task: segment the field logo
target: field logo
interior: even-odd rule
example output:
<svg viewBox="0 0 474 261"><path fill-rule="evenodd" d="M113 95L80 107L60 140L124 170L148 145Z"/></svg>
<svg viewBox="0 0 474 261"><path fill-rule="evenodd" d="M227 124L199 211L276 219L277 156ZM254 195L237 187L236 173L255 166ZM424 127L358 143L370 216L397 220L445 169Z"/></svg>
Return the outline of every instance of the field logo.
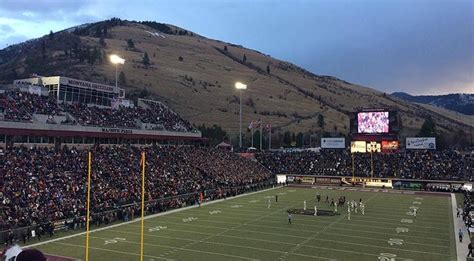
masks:
<svg viewBox="0 0 474 261"><path fill-rule="evenodd" d="M153 232L167 229L167 226L155 226L157 227L149 228L148 230L149 232Z"/></svg>
<svg viewBox="0 0 474 261"><path fill-rule="evenodd" d="M395 254L387 253L380 253L379 258L378 256L378 260L383 261L395 261L397 256Z"/></svg>
<svg viewBox="0 0 474 261"><path fill-rule="evenodd" d="M397 245L403 245L403 241L405 240L401 239L390 238L388 241L388 244L392 245L390 246Z"/></svg>
<svg viewBox="0 0 474 261"><path fill-rule="evenodd" d="M398 227L397 226L396 231L398 234L401 233L406 233L410 230L407 228L402 227Z"/></svg>
<svg viewBox="0 0 474 261"><path fill-rule="evenodd" d="M222 212L219 210L215 210L213 211L209 211L209 214L212 215L218 214Z"/></svg>
<svg viewBox="0 0 474 261"><path fill-rule="evenodd" d="M182 219L183 222L190 222L194 221L198 219L197 217L190 217Z"/></svg>
<svg viewBox="0 0 474 261"><path fill-rule="evenodd" d="M413 222L413 220L411 219L401 219L401 223L405 223L412 224Z"/></svg>
<svg viewBox="0 0 474 261"><path fill-rule="evenodd" d="M124 238L112 238L114 239L110 239L103 241L105 242L104 245L113 244L120 242L123 242L127 240Z"/></svg>

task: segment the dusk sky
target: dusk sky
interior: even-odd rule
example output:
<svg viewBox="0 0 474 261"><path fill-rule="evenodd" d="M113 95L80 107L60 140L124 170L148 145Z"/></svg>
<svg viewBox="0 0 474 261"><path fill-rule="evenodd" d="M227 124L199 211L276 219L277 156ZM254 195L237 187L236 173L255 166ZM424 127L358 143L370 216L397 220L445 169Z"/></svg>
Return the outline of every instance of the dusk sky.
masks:
<svg viewBox="0 0 474 261"><path fill-rule="evenodd" d="M70 1L62 0L0 0L0 48L47 34L50 30L57 31L80 24L99 21L113 17L132 20L152 20L179 26L207 37L241 45L270 55L275 58L291 62L317 74L335 76L348 81L377 89L386 92L403 91L413 94L438 94L458 92L474 93L474 0L331 0L319 1L287 0L283 1L243 0L190 0L150 1L121 0L117 1L81 0Z"/></svg>

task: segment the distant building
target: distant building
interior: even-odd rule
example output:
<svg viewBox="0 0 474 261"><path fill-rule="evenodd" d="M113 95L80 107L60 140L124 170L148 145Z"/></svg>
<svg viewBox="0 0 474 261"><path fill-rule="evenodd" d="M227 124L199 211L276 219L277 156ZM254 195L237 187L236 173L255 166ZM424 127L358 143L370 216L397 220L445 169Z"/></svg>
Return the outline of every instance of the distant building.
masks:
<svg viewBox="0 0 474 261"><path fill-rule="evenodd" d="M113 86L75 79L62 76L57 76L45 77L39 76L32 78L14 80L14 87L27 92L33 93L56 97L59 103L68 102L75 102L103 106L111 107L114 100L126 98L124 89Z"/></svg>

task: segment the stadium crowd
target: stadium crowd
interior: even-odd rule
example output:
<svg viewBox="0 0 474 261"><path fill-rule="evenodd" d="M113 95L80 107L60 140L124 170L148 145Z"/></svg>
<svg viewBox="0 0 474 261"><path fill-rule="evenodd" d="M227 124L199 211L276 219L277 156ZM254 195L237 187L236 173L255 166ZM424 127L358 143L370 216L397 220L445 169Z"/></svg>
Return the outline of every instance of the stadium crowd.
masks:
<svg viewBox="0 0 474 261"><path fill-rule="evenodd" d="M196 130L191 123L183 119L176 113L161 103L152 101L143 101L149 108L120 106L117 108L108 108L92 106L82 103L58 104L55 98L13 90L0 93L0 113L3 112L3 120L8 121L33 122L33 114L43 114L49 116L48 123L54 123L54 115L62 115L66 112L70 113L75 119L63 123L68 124L77 122L82 125L87 126L133 128L141 129L141 123L153 124L152 130L163 130L183 132L195 132Z"/></svg>
<svg viewBox="0 0 474 261"><path fill-rule="evenodd" d="M0 172L4 176L0 181L1 190L0 195L1 208L0 217L0 231L10 228L23 227L38 224L49 224L49 222L68 218L73 219L76 227L80 221L80 217L85 215L85 206L87 163L87 151L71 148L65 148L58 150L47 148L30 148L20 147L6 149L0 155ZM192 147L151 147L146 149L146 201L152 201L182 195L192 195L184 199L150 204L146 207L155 212L168 208L195 202L197 193L205 192L207 198L220 197L237 193L233 188L254 186L263 182L271 182L273 176L269 171L259 164L223 150ZM129 209L120 209L124 220L132 216L139 208L133 204L141 200L140 153L142 149L128 146L102 147L97 146L92 149L92 177L91 212L96 213L117 209L121 206L130 205ZM109 218L106 214L96 219L106 223ZM42 230L49 230L46 225Z"/></svg>
<svg viewBox="0 0 474 261"><path fill-rule="evenodd" d="M0 93L0 111L3 111L4 115L4 120L10 121L14 121L29 122L32 120L32 114L34 113L50 115L52 116L57 115L62 115L63 111L56 103L53 99L48 97L36 95L28 93L15 91L8 91Z"/></svg>
<svg viewBox="0 0 474 261"><path fill-rule="evenodd" d="M374 177L393 177L409 179L452 180L474 180L472 173L474 168L472 160L454 151L436 151L408 151L405 153L395 153L391 154L377 153L372 154L373 159ZM342 150L322 150L319 152L305 151L301 152L283 152L261 153L256 155L257 160L274 173L302 174L313 175L344 176L352 176L352 155L348 151ZM370 153L356 153L354 156L354 167L356 176L371 176L371 157Z"/></svg>

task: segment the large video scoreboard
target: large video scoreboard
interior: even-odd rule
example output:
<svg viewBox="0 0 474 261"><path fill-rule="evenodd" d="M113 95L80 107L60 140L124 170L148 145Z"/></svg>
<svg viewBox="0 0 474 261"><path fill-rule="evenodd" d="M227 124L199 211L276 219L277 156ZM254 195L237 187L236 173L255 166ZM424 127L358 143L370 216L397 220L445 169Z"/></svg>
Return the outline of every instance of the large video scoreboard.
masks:
<svg viewBox="0 0 474 261"><path fill-rule="evenodd" d="M365 109L353 113L350 117L351 152L365 153L366 152L382 152L386 153L395 152L399 150L398 134L400 130L400 120L397 112L383 109Z"/></svg>

